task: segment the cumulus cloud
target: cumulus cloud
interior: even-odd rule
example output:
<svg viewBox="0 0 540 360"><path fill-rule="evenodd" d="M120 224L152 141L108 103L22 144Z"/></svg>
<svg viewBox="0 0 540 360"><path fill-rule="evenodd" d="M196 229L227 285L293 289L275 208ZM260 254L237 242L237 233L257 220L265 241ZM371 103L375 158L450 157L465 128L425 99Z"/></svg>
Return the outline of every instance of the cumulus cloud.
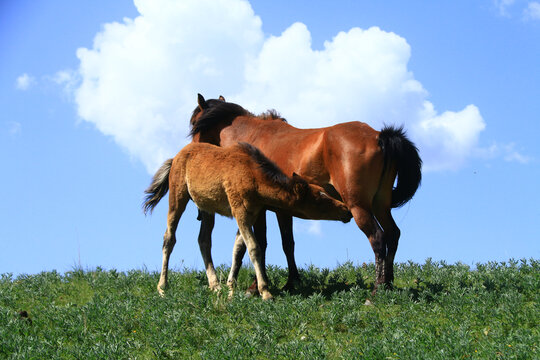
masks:
<svg viewBox="0 0 540 360"><path fill-rule="evenodd" d="M198 91L208 97L216 97L220 94L254 112L275 108L294 126L306 128L331 125L340 122L357 120L366 122L378 130L383 124L404 124L412 138L419 146L427 168L435 170L456 169L464 163L476 147L485 123L477 107L469 104L461 110L438 113L432 103L427 100L428 92L407 68L412 49L403 37L376 27L365 29L355 28L341 32L324 43L323 50L313 50L309 29L302 23L294 23L281 34L264 38L261 19L256 15L248 2L243 0L135 0L140 17L108 24L96 35L92 49L78 48L80 85L73 91L81 119L94 123L101 132L114 138L117 143L146 165L150 172L154 171L165 158L172 156L188 141L188 121L195 104Z"/></svg>
<svg viewBox="0 0 540 360"><path fill-rule="evenodd" d="M540 2L533 1L535 2L529 2L527 7L524 11L524 18L527 20L540 20Z"/></svg>
<svg viewBox="0 0 540 360"><path fill-rule="evenodd" d="M464 109L457 112L447 111L439 115L434 111L432 104L426 101L422 112L419 121L412 126L412 131L418 141L422 146L422 153L426 166L426 170L439 170L450 169L454 170L458 169L471 154L474 147L477 143L481 131L483 131L486 125L477 107L473 105L469 105Z"/></svg>
<svg viewBox="0 0 540 360"><path fill-rule="evenodd" d="M58 72L50 79L55 83L64 87L65 91L72 93L76 88L79 84L79 78L77 72L69 69L65 69L67 70L62 70Z"/></svg>
<svg viewBox="0 0 540 360"><path fill-rule="evenodd" d="M19 90L28 90L35 82L35 78L31 76L26 73L24 73L17 78L15 83L15 87Z"/></svg>
<svg viewBox="0 0 540 360"><path fill-rule="evenodd" d="M312 235L317 237L321 237L323 236L322 223L321 221L313 221L296 218L294 218L294 228L300 233L302 233Z"/></svg>
<svg viewBox="0 0 540 360"><path fill-rule="evenodd" d="M508 13L508 8L512 6L515 2L515 0L494 0L494 3L499 12L500 15L503 16L510 16L509 11Z"/></svg>
<svg viewBox="0 0 540 360"><path fill-rule="evenodd" d="M502 144L495 143L490 146L486 148L479 148L475 150L475 156L486 159L502 158L508 162L516 162L522 164L528 164L535 160L531 157L523 154L522 151L516 149L516 143Z"/></svg>
<svg viewBox="0 0 540 360"><path fill-rule="evenodd" d="M149 170L155 169L165 158L173 155L187 140L189 115L195 106L197 92L209 95L219 91L225 94L234 93L242 82L243 68L246 62L257 53L263 40L260 20L247 2L218 0L155 1L142 0L134 2L141 15L133 20L125 18L124 23L106 24L103 31L95 37L92 49L81 48L76 52L81 64L79 70L82 82L75 95L79 114L82 118L95 124L100 131L111 136L132 155L142 160Z"/></svg>
<svg viewBox="0 0 540 360"><path fill-rule="evenodd" d="M22 126L21 123L13 121L8 121L7 123L6 121L7 131L10 136L15 136L20 134L22 130Z"/></svg>

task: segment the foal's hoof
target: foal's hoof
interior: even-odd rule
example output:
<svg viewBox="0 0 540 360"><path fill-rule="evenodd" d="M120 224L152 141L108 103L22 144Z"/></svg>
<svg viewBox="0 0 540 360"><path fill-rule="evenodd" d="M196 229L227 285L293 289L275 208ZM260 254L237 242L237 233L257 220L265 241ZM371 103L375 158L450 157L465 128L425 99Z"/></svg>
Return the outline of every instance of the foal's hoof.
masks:
<svg viewBox="0 0 540 360"><path fill-rule="evenodd" d="M157 288L159 296L161 297L165 297L165 290L159 286Z"/></svg>
<svg viewBox="0 0 540 360"><path fill-rule="evenodd" d="M265 292L264 294L263 292L262 299L265 301L269 301L274 300L273 296L272 295L270 292Z"/></svg>

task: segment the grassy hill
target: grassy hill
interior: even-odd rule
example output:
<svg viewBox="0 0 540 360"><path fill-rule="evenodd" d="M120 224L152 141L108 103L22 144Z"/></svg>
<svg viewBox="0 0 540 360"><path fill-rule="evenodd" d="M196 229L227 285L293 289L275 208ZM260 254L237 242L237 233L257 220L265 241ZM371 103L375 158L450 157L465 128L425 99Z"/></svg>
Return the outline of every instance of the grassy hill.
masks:
<svg viewBox="0 0 540 360"><path fill-rule="evenodd" d="M250 268L240 272L238 291L232 300L227 300L227 292L213 293L207 290L205 272L186 270L171 273L169 290L165 298L158 297L156 289L159 273L135 270L126 273L98 269L90 271L75 270L64 274L52 272L16 277L4 273L0 280L0 358L15 359L362 359L538 359L540 340L540 260L479 264L473 269L461 264L436 263L429 261L422 265L413 263L397 264L395 290L384 290L371 297L375 269L372 264L357 267L347 263L333 270L310 267L301 271L303 283L297 294L282 293L278 289L286 282L286 269L269 267L269 275L275 300L269 303L243 295L254 274ZM217 270L225 280L228 268L222 267ZM364 305L368 298L373 305Z"/></svg>

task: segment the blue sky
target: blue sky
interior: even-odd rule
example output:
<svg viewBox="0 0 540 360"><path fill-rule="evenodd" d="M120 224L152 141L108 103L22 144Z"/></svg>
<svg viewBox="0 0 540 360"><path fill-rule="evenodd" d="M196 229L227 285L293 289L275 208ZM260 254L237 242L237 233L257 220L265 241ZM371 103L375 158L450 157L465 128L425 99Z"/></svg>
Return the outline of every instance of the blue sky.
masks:
<svg viewBox="0 0 540 360"><path fill-rule="evenodd" d="M157 165L187 144L187 123L199 91L209 99L221 94L255 112L274 107L296 127L311 127L358 119L380 129L382 122L404 124L426 163L422 186L409 204L392 212L402 232L396 262L422 262L427 259L469 263L540 257L539 163L540 97L540 3L531 1L378 2L356 1L250 1L113 1L0 1L0 7L0 158L2 163L0 221L0 273L33 273L55 269L62 272L74 267L159 270L167 201L159 205L152 216L145 218L141 210L142 195ZM368 241L353 223L295 221L296 257L299 266L333 267L348 260L356 264L374 261ZM173 268L203 268L197 242L196 208L191 204L180 222L171 263ZM233 219L219 218L214 229L213 254L215 263L229 265L236 228ZM269 236L268 263L287 266L273 214L267 214Z"/></svg>

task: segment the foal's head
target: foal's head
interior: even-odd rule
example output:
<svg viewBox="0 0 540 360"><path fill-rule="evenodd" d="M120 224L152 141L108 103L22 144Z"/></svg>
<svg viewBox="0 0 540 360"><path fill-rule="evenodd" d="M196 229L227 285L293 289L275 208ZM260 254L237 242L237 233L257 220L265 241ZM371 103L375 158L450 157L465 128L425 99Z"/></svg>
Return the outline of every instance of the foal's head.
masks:
<svg viewBox="0 0 540 360"><path fill-rule="evenodd" d="M322 187L315 184L307 183L303 178L294 173L291 182L291 186L293 193L298 197L293 211L293 215L302 218L318 220L338 220L346 223L351 220L352 214L344 203L328 195Z"/></svg>

